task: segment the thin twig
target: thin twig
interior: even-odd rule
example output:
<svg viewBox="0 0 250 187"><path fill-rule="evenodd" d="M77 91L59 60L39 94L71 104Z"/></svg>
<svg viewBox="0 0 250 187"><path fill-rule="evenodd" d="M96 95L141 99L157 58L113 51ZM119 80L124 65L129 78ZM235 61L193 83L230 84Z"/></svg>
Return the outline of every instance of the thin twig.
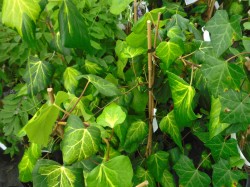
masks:
<svg viewBox="0 0 250 187"><path fill-rule="evenodd" d="M73 111L77 105L80 101L84 94L90 82L88 81L85 86L81 94L74 105L71 109L67 114L64 114L63 118L60 120L62 121L66 120L68 117Z"/></svg>
<svg viewBox="0 0 250 187"><path fill-rule="evenodd" d="M211 153L209 153L202 161L199 165L198 164L197 170L200 168L204 161L208 159L211 155Z"/></svg>
<svg viewBox="0 0 250 187"><path fill-rule="evenodd" d="M250 54L250 52L242 52L238 54L231 57L226 60L227 62L241 55L246 54Z"/></svg>

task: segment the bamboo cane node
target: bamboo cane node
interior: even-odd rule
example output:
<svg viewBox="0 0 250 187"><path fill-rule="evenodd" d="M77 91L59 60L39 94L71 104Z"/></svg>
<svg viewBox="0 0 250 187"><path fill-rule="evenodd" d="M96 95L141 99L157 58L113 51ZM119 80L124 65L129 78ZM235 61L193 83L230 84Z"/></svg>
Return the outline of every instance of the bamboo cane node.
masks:
<svg viewBox="0 0 250 187"><path fill-rule="evenodd" d="M152 53L155 52L155 48L150 48L152 49L148 49L148 53Z"/></svg>

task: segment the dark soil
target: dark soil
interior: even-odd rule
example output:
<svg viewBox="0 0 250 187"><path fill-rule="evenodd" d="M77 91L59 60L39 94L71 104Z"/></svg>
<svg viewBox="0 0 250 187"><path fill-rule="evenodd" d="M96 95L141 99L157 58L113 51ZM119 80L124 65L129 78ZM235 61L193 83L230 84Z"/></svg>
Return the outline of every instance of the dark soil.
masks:
<svg viewBox="0 0 250 187"><path fill-rule="evenodd" d="M0 150L0 187L24 187L22 183L19 181L18 176L18 164L21 158L15 157L11 159L9 156L10 155L4 155L1 149Z"/></svg>

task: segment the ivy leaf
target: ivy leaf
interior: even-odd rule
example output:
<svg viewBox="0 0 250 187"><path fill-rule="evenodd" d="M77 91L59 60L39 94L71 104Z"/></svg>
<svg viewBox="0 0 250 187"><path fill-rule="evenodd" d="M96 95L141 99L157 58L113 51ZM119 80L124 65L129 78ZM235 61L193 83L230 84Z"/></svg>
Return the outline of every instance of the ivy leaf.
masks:
<svg viewBox="0 0 250 187"><path fill-rule="evenodd" d="M35 95L39 92L43 90L47 87L50 82L51 78L53 74L53 69L51 64L45 61L42 61L36 57L30 57L30 58L27 64L26 71L23 77L23 78L27 84L28 89L28 93L34 94Z"/></svg>
<svg viewBox="0 0 250 187"><path fill-rule="evenodd" d="M59 18L60 34L62 43L64 47L71 48L78 48L83 49L87 52L91 54L92 52L92 48L91 46L89 33L87 24L83 21L85 20L80 13L77 8L72 1L73 0L64 0L60 8L59 14Z"/></svg>
<svg viewBox="0 0 250 187"><path fill-rule="evenodd" d="M19 175L19 180L22 182L27 182L32 181L32 172L35 165L37 161L41 156L41 146L32 143L30 147L26 150L19 164L18 163Z"/></svg>
<svg viewBox="0 0 250 187"><path fill-rule="evenodd" d="M218 135L218 136L215 137L207 142L206 142L205 146L206 146L211 150L213 158L216 160L218 160L221 158L227 159L232 156L238 156L239 154L237 148L237 141L234 139L224 140L223 137Z"/></svg>
<svg viewBox="0 0 250 187"><path fill-rule="evenodd" d="M235 32L240 30L240 22L239 20L234 18L233 23L232 21L233 24L230 23L227 12L226 10L217 10L215 14L208 22L206 25L206 29L211 33L211 40L216 56L218 57L223 53L232 45L233 39L234 34L238 34L238 32ZM239 21L237 22L235 24L235 21Z"/></svg>
<svg viewBox="0 0 250 187"><path fill-rule="evenodd" d="M97 90L102 94L109 97L119 95L120 93L119 89L112 83L100 77L95 75L90 74L88 75L83 75L79 77L83 77L85 78L94 85Z"/></svg>
<svg viewBox="0 0 250 187"><path fill-rule="evenodd" d="M27 42L30 46L31 47L35 48L36 44L36 38L35 34L36 26L35 22L25 13L24 12L23 17L22 34L23 40Z"/></svg>
<svg viewBox="0 0 250 187"><path fill-rule="evenodd" d="M136 48L130 47L128 44L123 50L121 54L121 57L124 58L133 58L137 56L145 53L146 51L145 49L140 47Z"/></svg>
<svg viewBox="0 0 250 187"><path fill-rule="evenodd" d="M71 164L75 162L75 161L79 161L93 155L98 151L101 140L101 135L100 131L97 127L93 126L87 127L89 128L84 128L84 126L80 118L76 116L71 115L67 121L67 125L65 129L64 137L61 143L61 147L63 155L63 160L65 164Z"/></svg>
<svg viewBox="0 0 250 187"><path fill-rule="evenodd" d="M35 114L28 122L21 131L25 131L26 132L30 142L36 143L37 144L46 146L48 143L52 129L56 121L59 114L59 109L53 105L44 104ZM60 104L68 99L67 94L64 93L66 92L58 92L55 98L55 103L59 106Z"/></svg>
<svg viewBox="0 0 250 187"><path fill-rule="evenodd" d="M36 164L32 174L33 176L33 185L39 187L49 186L58 187L81 186L85 186L82 171L81 169L71 167L67 166L62 166L58 163L54 161L45 159L40 159L42 160L38 160Z"/></svg>
<svg viewBox="0 0 250 187"><path fill-rule="evenodd" d="M134 181L134 185L137 185L147 180L148 182L148 186L152 187L156 187L156 184L154 178L148 170L146 170L143 168L139 166L140 167L136 167L138 168L136 169L133 181Z"/></svg>
<svg viewBox="0 0 250 187"><path fill-rule="evenodd" d="M100 165L95 168L88 174L87 179L87 186L90 187L103 186L108 187L121 186L126 187L130 187L132 183L133 171L131 163L128 157L126 156L121 155L111 159L109 161L101 163Z"/></svg>
<svg viewBox="0 0 250 187"><path fill-rule="evenodd" d="M228 123L222 123L220 120L221 105L220 100L221 99L212 97L211 102L210 120L209 123L209 133L210 139L211 139L222 132L224 130L231 125Z"/></svg>
<svg viewBox="0 0 250 187"><path fill-rule="evenodd" d="M29 121L23 128L25 132L26 132L30 142L36 143L37 144L46 146L48 144L50 135L52 133L52 129L56 121L59 114L59 109L57 108L53 105L44 104Z"/></svg>
<svg viewBox="0 0 250 187"><path fill-rule="evenodd" d="M220 158L219 162L213 165L213 175L212 173L213 184L215 187L226 186L237 186L239 180L248 178L247 177L247 174L242 172L243 171L231 170L229 162L225 160L221 159Z"/></svg>
<svg viewBox="0 0 250 187"><path fill-rule="evenodd" d="M170 39L175 38L177 38L182 40L185 41L186 39L185 35L184 34L180 28L180 27L176 25L176 26L171 27L169 31L168 30L167 35Z"/></svg>
<svg viewBox="0 0 250 187"><path fill-rule="evenodd" d="M205 173L204 172L200 172L197 168L196 170L191 160L187 157L183 155L182 155L178 161L174 166L174 170L175 170L177 174L180 178L179 182L181 186L190 187L196 186L203 187L208 187L211 181L210 177Z"/></svg>
<svg viewBox="0 0 250 187"><path fill-rule="evenodd" d="M75 89L77 88L79 76L81 75L81 73L72 67L67 67L63 74L64 86L68 92L74 93Z"/></svg>
<svg viewBox="0 0 250 187"><path fill-rule="evenodd" d="M145 112L146 107L148 103L148 94L145 92L138 90L140 89L135 89L131 92L133 93L133 97L131 105L131 107L134 111L138 113L142 113Z"/></svg>
<svg viewBox="0 0 250 187"><path fill-rule="evenodd" d="M164 41L159 44L156 49L156 54L160 59L162 62L161 67L164 71L168 70L171 64L179 57L183 54L184 50L184 45L182 40L177 38L172 38L174 39L170 39L168 42Z"/></svg>
<svg viewBox="0 0 250 187"><path fill-rule="evenodd" d="M163 187L175 187L175 182L172 174L166 169L165 169L162 175L162 177L160 181L160 183L162 186Z"/></svg>
<svg viewBox="0 0 250 187"><path fill-rule="evenodd" d="M250 37L245 37L245 36L242 38L242 42L244 47L246 51L246 52L250 52Z"/></svg>
<svg viewBox="0 0 250 187"><path fill-rule="evenodd" d="M201 69L203 76L207 79L208 83L207 85L210 92L210 93L216 97L221 93L231 88L232 89L239 89L240 87L241 82L246 76L243 69L239 66L235 64L220 60L218 58L208 55L206 55L202 52L197 52L196 54L197 59L202 63L202 67Z"/></svg>
<svg viewBox="0 0 250 187"><path fill-rule="evenodd" d="M104 109L102 113L97 119L97 123L105 127L105 126L109 126L110 128L114 128L115 126L123 123L126 118L126 114L120 106L115 103L113 103L104 108Z"/></svg>
<svg viewBox="0 0 250 187"><path fill-rule="evenodd" d="M41 12L44 8L47 2L47 0L19 0L18 3L14 0L4 0L3 2L2 15L2 22L8 26L14 29L15 28L22 37L24 37L25 41L32 45L34 44L34 39L35 35L34 30L35 32L35 24Z"/></svg>
<svg viewBox="0 0 250 187"><path fill-rule="evenodd" d="M161 130L166 133L169 134L174 141L180 148L181 149L183 149L182 144L182 140L179 128L176 122L175 117L173 109L171 112L167 114L168 115L164 117L161 121L159 125Z"/></svg>
<svg viewBox="0 0 250 187"><path fill-rule="evenodd" d="M137 121L132 122L128 129L125 141L125 145L124 146L126 151L131 152L135 151L136 149L146 136L148 133L148 126L144 121L140 120L135 120Z"/></svg>
<svg viewBox="0 0 250 187"><path fill-rule="evenodd" d="M163 151L159 151L154 154L150 155L147 160L147 165L148 169L150 172L154 177L157 182L160 182L162 178L164 170L168 168L169 168L169 153Z"/></svg>
<svg viewBox="0 0 250 187"><path fill-rule="evenodd" d="M110 10L111 13L115 15L119 15L120 13L126 9L133 0L112 0Z"/></svg>
<svg viewBox="0 0 250 187"><path fill-rule="evenodd" d="M222 107L221 105L221 109L220 118L222 122L229 123L249 123L250 121L250 115L249 117L250 109L250 97L248 93L242 92L244 91L239 92L232 90L230 90L226 92L221 94L219 97Z"/></svg>
<svg viewBox="0 0 250 187"><path fill-rule="evenodd" d="M187 125L187 123L193 120L197 119L197 117L193 111L193 99L195 94L195 90L192 86L188 85L185 81L176 75L170 72L167 72L171 91L174 102L174 110L175 118L177 122L177 124L183 126L183 125Z"/></svg>

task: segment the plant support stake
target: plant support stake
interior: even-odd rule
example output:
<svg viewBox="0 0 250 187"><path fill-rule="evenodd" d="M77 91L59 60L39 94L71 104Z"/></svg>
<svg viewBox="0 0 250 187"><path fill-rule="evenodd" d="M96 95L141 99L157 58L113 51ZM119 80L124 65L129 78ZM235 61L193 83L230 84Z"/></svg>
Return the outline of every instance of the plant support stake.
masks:
<svg viewBox="0 0 250 187"><path fill-rule="evenodd" d="M47 91L51 104L53 104L55 100L53 90L53 88L47 88Z"/></svg>
<svg viewBox="0 0 250 187"><path fill-rule="evenodd" d="M148 48L148 84L149 96L148 105L149 123L149 128L148 139L146 153L146 157L147 157L151 154L152 148L152 137L153 129L152 125L153 117L153 107L154 109L153 102L152 84L152 69L153 71L152 62L152 47L151 30L151 22L149 19L147 22L147 30Z"/></svg>
<svg viewBox="0 0 250 187"><path fill-rule="evenodd" d="M134 23L136 23L137 19L138 15L137 17L137 0L134 0Z"/></svg>

